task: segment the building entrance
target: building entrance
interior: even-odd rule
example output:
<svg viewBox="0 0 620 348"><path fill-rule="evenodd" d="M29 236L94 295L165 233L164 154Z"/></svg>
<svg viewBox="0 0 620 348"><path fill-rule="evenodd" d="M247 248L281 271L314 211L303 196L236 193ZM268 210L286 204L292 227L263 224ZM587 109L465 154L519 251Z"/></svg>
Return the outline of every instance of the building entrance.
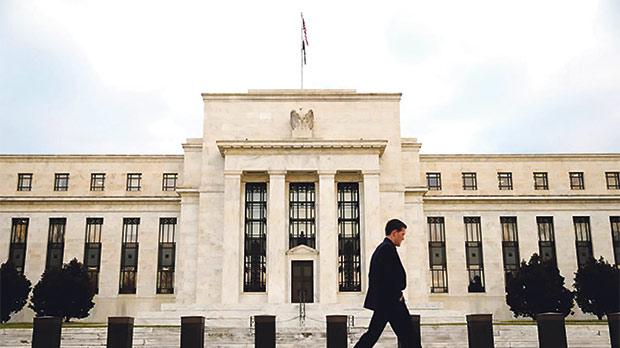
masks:
<svg viewBox="0 0 620 348"><path fill-rule="evenodd" d="M291 303L313 303L313 261L292 261L291 292Z"/></svg>

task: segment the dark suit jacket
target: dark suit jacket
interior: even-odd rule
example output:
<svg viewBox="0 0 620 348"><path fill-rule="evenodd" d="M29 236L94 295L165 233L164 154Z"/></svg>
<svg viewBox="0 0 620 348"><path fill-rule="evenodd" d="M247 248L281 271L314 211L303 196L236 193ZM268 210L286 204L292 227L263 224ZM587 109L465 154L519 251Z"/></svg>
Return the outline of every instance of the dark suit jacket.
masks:
<svg viewBox="0 0 620 348"><path fill-rule="evenodd" d="M403 291L406 287L406 274L394 244L386 237L381 244L375 250L371 258L369 274L369 285L364 304L364 308L370 309L375 311L388 308L398 303Z"/></svg>

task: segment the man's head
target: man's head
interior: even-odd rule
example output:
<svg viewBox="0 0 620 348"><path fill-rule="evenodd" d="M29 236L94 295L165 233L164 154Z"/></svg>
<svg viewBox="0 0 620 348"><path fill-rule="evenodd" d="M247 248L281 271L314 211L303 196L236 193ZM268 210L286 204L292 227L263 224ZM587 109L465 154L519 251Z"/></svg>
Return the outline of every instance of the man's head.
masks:
<svg viewBox="0 0 620 348"><path fill-rule="evenodd" d="M395 246L400 246L400 245L404 239L406 232L406 228L407 228L406 224L401 221L397 219L392 219L387 222L385 229L385 236L393 242Z"/></svg>

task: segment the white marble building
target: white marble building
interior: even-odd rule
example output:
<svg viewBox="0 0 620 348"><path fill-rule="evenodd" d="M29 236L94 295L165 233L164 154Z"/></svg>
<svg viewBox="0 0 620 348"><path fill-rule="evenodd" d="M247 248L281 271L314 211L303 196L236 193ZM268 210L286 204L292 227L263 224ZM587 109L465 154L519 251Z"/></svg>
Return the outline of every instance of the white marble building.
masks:
<svg viewBox="0 0 620 348"><path fill-rule="evenodd" d="M87 260L98 288L95 307L88 321L103 321L111 315L130 315L146 322L166 322L185 314L198 314L213 318L246 320L248 315L269 313L293 318L303 300L308 318L320 320L326 314L352 314L363 318L370 313L362 309L370 255L383 238L385 221L396 216L408 224L408 236L399 251L409 277L406 297L412 312L423 313L423 320L457 320L467 313L493 313L498 320L512 317L504 301L504 272L536 251L556 260L569 288L578 265L578 253L604 257L611 262L620 263L620 154L435 155L419 153L422 146L415 138L401 138L399 93L357 93L351 90L251 90L247 93L204 94L204 137L186 140L183 155L0 155L0 260L13 259L34 284L45 269L73 259ZM14 320L29 321L33 311L25 308Z"/></svg>

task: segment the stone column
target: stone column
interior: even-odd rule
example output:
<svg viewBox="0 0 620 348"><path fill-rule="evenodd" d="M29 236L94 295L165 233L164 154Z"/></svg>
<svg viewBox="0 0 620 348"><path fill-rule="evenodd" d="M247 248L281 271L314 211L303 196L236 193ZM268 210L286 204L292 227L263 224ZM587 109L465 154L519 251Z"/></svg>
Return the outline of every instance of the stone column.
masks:
<svg viewBox="0 0 620 348"><path fill-rule="evenodd" d="M337 243L338 239L337 214L336 215L337 203L336 198L335 171L319 171L318 223L317 227L319 255L319 300L321 304L332 303L337 302L338 282L338 247Z"/></svg>
<svg viewBox="0 0 620 348"><path fill-rule="evenodd" d="M178 301L184 303L194 303L196 294L196 280L197 276L196 271L199 224L198 220L199 196L197 190L177 190L181 197L181 209L179 221L179 227L177 235L178 240L177 247L177 268L176 283Z"/></svg>
<svg viewBox="0 0 620 348"><path fill-rule="evenodd" d="M267 272L267 284L266 286L269 303L284 303L286 300L286 259L285 254L288 249L288 232L286 228L286 205L288 201L286 196L285 179L286 171L269 171L269 180L267 218L267 262L266 266Z"/></svg>
<svg viewBox="0 0 620 348"><path fill-rule="evenodd" d="M375 171L363 171L363 192L364 196L363 209L364 225L363 234L363 252L362 257L364 262L365 268L362 273L363 290L367 291L367 275L369 270L371 257L373 252L376 247L383 239L385 235L382 227L381 216L379 170Z"/></svg>
<svg viewBox="0 0 620 348"><path fill-rule="evenodd" d="M240 273L243 254L242 244L241 217L241 171L224 171L224 217L223 236L222 241L223 245L222 286L222 303L238 303L241 288L242 278Z"/></svg>

